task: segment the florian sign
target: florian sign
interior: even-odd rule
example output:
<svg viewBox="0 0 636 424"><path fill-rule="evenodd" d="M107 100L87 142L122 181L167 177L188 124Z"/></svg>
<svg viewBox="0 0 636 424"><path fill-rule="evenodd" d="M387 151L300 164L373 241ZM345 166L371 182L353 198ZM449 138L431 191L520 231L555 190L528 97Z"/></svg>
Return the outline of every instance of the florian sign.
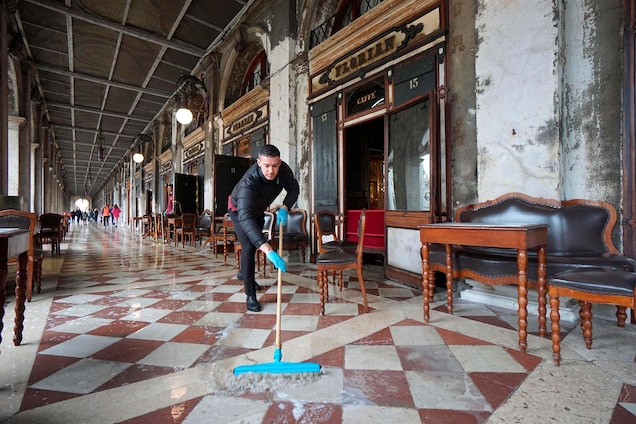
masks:
<svg viewBox="0 0 636 424"><path fill-rule="evenodd" d="M353 76L364 78L367 69L377 65L383 60L392 56L410 44L426 37L441 29L440 10L437 8L409 23L394 29L378 37L330 65L325 71L312 77L312 93Z"/></svg>

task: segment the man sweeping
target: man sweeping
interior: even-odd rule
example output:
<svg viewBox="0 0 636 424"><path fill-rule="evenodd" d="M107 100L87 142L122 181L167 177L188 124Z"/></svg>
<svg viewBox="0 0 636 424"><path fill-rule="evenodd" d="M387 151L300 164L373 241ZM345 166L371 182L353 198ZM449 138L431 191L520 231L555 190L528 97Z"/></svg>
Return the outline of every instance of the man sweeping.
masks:
<svg viewBox="0 0 636 424"><path fill-rule="evenodd" d="M229 213L238 239L242 246L241 259L241 267L238 277L243 279L246 296L247 311L260 312L262 307L256 298L256 292L260 287L255 280L255 253L258 248L264 252L267 258L279 270L286 273L286 265L284 261L268 242L262 231L264 222L264 213L279 194L285 189L286 195L277 214L278 223L287 224L287 213L297 201L299 194L299 185L289 165L280 159L280 150L273 145L264 145L259 151L257 162L249 168L234 188L228 200Z"/></svg>

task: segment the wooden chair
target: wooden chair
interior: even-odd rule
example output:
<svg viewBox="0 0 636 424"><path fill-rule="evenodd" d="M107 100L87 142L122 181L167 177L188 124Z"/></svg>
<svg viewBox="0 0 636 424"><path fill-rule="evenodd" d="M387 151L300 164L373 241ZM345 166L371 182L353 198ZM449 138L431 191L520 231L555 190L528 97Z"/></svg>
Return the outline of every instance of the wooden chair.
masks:
<svg viewBox="0 0 636 424"><path fill-rule="evenodd" d="M224 258L224 262L227 262L228 250L229 246L233 246L237 240L236 235L234 231L233 224L230 218L228 213L226 213L223 218L221 225L218 231L213 235L212 239L213 251L216 258L218 254L219 243L221 243L223 250Z"/></svg>
<svg viewBox="0 0 636 424"><path fill-rule="evenodd" d="M358 279L362 293L365 309L368 308L366 290L364 283L362 268L363 264L363 254L364 234L366 219L366 212L363 208L358 224L358 239L355 253L349 250L339 249L329 250L318 255L316 259L317 271L317 280L320 292L321 315L325 313L324 305L328 298L328 273L335 270L338 274L338 287L342 291L343 279L343 271L349 269L355 269L357 273Z"/></svg>
<svg viewBox="0 0 636 424"><path fill-rule="evenodd" d="M60 254L60 245L63 238L62 234L63 216L55 213L45 213L39 216L39 224L40 228L37 234L37 238L36 239L39 246L41 246L47 242L51 242L51 248L52 254Z"/></svg>
<svg viewBox="0 0 636 424"><path fill-rule="evenodd" d="M37 292L41 293L41 281L42 259L43 257L41 248L36 247L36 231L38 219L36 215L30 212L8 209L0 211L0 226L5 227L12 227L25 229L28 228L31 233L31 238L28 251L27 276L27 291L26 295L27 301L31 301L34 282L35 283ZM16 258L9 260L9 263L17 262Z"/></svg>
<svg viewBox="0 0 636 424"><path fill-rule="evenodd" d="M548 280L548 291L550 298L551 335L553 352L553 360L556 365L560 365L560 316L559 312L560 298L562 296L578 300L580 307L581 328L587 349L591 349L592 343L592 303L616 305L617 309L616 315L619 327L624 327L627 318L626 309L631 308L631 321L634 322L634 310L636 306L636 273L632 272L599 268L582 268L567 270L556 274Z"/></svg>
<svg viewBox="0 0 636 424"><path fill-rule="evenodd" d="M198 218L198 222L196 228L196 239L199 239L200 246L206 244L210 241L210 237L212 232L211 228L212 224L212 218L213 214L211 210L205 209Z"/></svg>
<svg viewBox="0 0 636 424"><path fill-rule="evenodd" d="M190 246L196 245L196 228L198 217L196 213L187 212L182 214L181 221L179 225L175 230L175 247L180 239L183 248L185 245L185 241L186 235L189 239Z"/></svg>
<svg viewBox="0 0 636 424"><path fill-rule="evenodd" d="M263 233L270 242L273 236L274 227L276 219L275 214L266 210L264 218ZM262 251L258 250L256 252L256 270L260 272L261 258L263 263L263 276L266 277L267 275L267 264L265 255ZM241 263L240 261L240 257L242 249L242 246L238 239L234 244L235 257L238 269L240 270Z"/></svg>
<svg viewBox="0 0 636 424"><path fill-rule="evenodd" d="M355 251L358 243L350 241L343 240L342 233L343 218L341 214L328 210L322 210L314 213L314 222L318 251L319 253L323 253L329 250L334 250L341 249Z"/></svg>

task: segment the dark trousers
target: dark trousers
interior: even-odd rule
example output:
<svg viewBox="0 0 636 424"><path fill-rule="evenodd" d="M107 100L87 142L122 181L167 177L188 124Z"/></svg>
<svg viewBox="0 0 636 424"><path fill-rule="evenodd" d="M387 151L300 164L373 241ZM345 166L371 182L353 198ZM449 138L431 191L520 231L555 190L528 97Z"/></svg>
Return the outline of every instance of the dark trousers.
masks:
<svg viewBox="0 0 636 424"><path fill-rule="evenodd" d="M240 270L244 283L245 292L247 296L254 296L256 292L255 287L255 254L257 249L242 228L238 220L238 216L237 212L231 211L230 216L238 239L242 246L241 255L241 268ZM264 223L264 215L259 221L260 227L262 227Z"/></svg>

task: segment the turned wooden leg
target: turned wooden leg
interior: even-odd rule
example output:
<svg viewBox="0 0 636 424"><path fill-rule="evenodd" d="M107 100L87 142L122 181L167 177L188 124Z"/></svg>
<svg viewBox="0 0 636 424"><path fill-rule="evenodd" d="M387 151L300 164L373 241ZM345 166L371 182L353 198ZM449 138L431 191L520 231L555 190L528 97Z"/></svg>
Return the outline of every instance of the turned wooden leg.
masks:
<svg viewBox="0 0 636 424"><path fill-rule="evenodd" d="M430 318L430 303L429 280L430 267L429 262L429 244L425 242L421 246L422 270L422 281L421 279L423 298L423 309L424 319L425 323L428 323Z"/></svg>
<svg viewBox="0 0 636 424"><path fill-rule="evenodd" d="M18 271L16 275L15 302L14 334L13 339L14 346L19 346L23 338L24 316L26 295L28 256L26 252L18 256Z"/></svg>
<svg viewBox="0 0 636 424"><path fill-rule="evenodd" d="M41 288L42 266L42 258L40 258L35 262L34 267L34 282L36 286L36 291L38 294L41 293Z"/></svg>
<svg viewBox="0 0 636 424"><path fill-rule="evenodd" d="M518 332L519 336L519 347L521 352L525 352L527 347L527 306L528 302L527 297L527 251L524 249L519 249L517 254L518 270L518 324L519 328Z"/></svg>
<svg viewBox="0 0 636 424"><path fill-rule="evenodd" d="M319 270L317 274L319 289L320 297L321 313L324 317L325 311L326 293L328 289L328 285L325 279L328 276L326 271Z"/></svg>
<svg viewBox="0 0 636 424"><path fill-rule="evenodd" d="M624 327L627 318L626 307L622 306L617 306L617 310L616 315L619 327Z"/></svg>
<svg viewBox="0 0 636 424"><path fill-rule="evenodd" d="M581 326L582 326L583 335L587 349L591 349L592 343L592 303L580 301L581 308L580 315L582 318Z"/></svg>
<svg viewBox="0 0 636 424"><path fill-rule="evenodd" d="M550 314L551 324L551 333L553 356L554 363L559 366L561 357L560 352L560 317L559 308L560 302L559 297L555 296L550 296L550 306L551 310Z"/></svg>
<svg viewBox="0 0 636 424"><path fill-rule="evenodd" d="M539 246L537 249L538 262L537 277L538 293L539 333L541 337L545 337L546 331L546 325L547 321L546 316L546 293L547 289L546 274L546 246Z"/></svg>

